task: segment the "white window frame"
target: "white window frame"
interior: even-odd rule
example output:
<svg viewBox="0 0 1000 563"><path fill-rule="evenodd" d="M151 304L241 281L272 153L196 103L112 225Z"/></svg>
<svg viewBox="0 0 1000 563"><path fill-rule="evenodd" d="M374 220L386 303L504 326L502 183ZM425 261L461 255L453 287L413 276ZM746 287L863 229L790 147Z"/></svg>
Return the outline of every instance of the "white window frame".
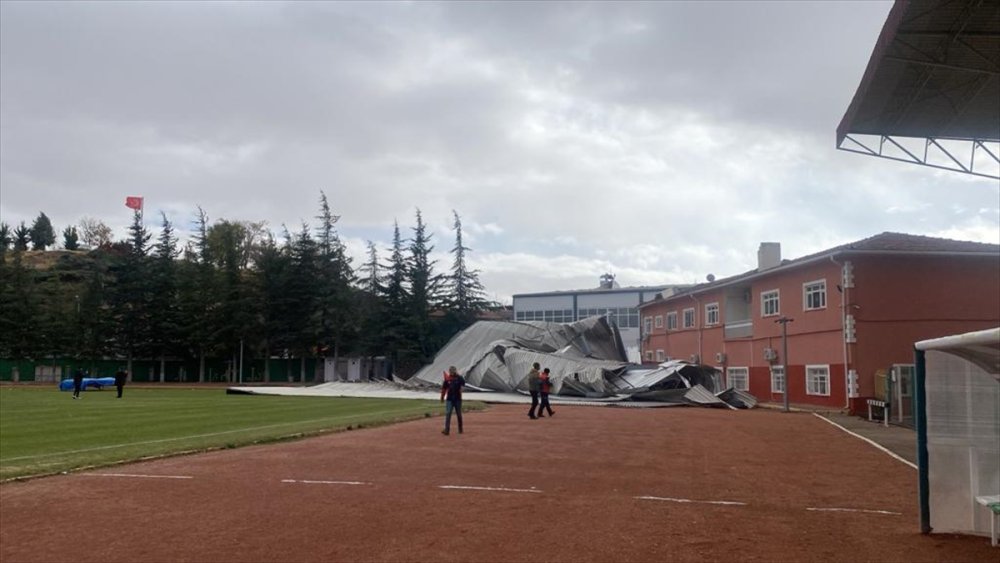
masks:
<svg viewBox="0 0 1000 563"><path fill-rule="evenodd" d="M830 370L829 365L805 365L806 394L812 396L830 396ZM819 392L817 383L822 379L825 392Z"/></svg>
<svg viewBox="0 0 1000 563"><path fill-rule="evenodd" d="M718 302L705 304L705 326L712 326L720 324L720 310Z"/></svg>
<svg viewBox="0 0 1000 563"><path fill-rule="evenodd" d="M780 290L776 289L764 291L760 292L761 312L762 317L780 316ZM773 296L775 307L774 312L767 312L768 306L771 301L770 296Z"/></svg>
<svg viewBox="0 0 1000 563"><path fill-rule="evenodd" d="M900 368L897 370L898 379L894 384L899 387L900 396L904 398L908 398L912 396L912 390L915 380L915 364L894 364L893 369ZM903 392L902 381L904 380L902 372L904 368L909 372L910 377L908 386L905 393Z"/></svg>
<svg viewBox="0 0 1000 563"><path fill-rule="evenodd" d="M726 370L726 380L728 386L741 391L749 391L749 368L744 366L738 366L736 367L728 367ZM734 385L732 377L738 373L743 383L742 388Z"/></svg>
<svg viewBox="0 0 1000 563"><path fill-rule="evenodd" d="M664 362L666 358L665 351L662 349L657 349L656 352L656 361L659 362Z"/></svg>
<svg viewBox="0 0 1000 563"><path fill-rule="evenodd" d="M643 334L651 334L652 330L652 317L647 316L643 318Z"/></svg>
<svg viewBox="0 0 1000 563"><path fill-rule="evenodd" d="M770 369L771 377L771 393L779 393L783 394L785 391L785 381L786 381L784 365L772 365Z"/></svg>
<svg viewBox="0 0 1000 563"><path fill-rule="evenodd" d="M646 350L645 352L645 356L647 361L652 362L653 360L653 351L651 350Z"/></svg>
<svg viewBox="0 0 1000 563"><path fill-rule="evenodd" d="M822 310L827 308L827 304L826 279L821 279L803 283L803 310L807 311ZM809 297L814 294L819 295L821 304L817 306L810 306L809 301ZM816 288L821 285L820 289Z"/></svg>
<svg viewBox="0 0 1000 563"><path fill-rule="evenodd" d="M661 315L656 315L654 319L654 327L660 329L658 328L663 328L664 325L663 320L663 316Z"/></svg>
<svg viewBox="0 0 1000 563"><path fill-rule="evenodd" d="M693 308L686 308L682 310L683 320L683 328L695 328L697 324L696 314L696 310ZM692 313L691 314L691 324L688 323L688 312Z"/></svg>
<svg viewBox="0 0 1000 563"><path fill-rule="evenodd" d="M672 311L667 313L666 318L666 326L667 330L678 330L678 316L676 311Z"/></svg>

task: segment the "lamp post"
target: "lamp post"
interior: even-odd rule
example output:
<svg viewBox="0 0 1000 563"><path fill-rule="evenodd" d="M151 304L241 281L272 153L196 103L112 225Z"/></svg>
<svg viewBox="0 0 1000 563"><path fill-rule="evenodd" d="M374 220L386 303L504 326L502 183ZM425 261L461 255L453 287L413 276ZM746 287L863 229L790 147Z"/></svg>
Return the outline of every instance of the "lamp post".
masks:
<svg viewBox="0 0 1000 563"><path fill-rule="evenodd" d="M789 367L787 347L787 324L795 320L782 316L774 322L782 324L782 358L784 377L783 394L784 412L789 412L789 394L788 390L789 374Z"/></svg>

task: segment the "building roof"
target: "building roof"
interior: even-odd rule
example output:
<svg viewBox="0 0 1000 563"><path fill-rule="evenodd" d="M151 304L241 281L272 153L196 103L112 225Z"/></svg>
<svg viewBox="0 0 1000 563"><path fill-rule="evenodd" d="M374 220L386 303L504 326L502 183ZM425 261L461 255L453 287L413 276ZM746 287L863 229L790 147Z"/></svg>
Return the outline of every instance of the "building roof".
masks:
<svg viewBox="0 0 1000 563"><path fill-rule="evenodd" d="M995 164L999 162L995 145L983 145L1000 141L1000 2L978 0L897 0L890 11L858 88L837 130L837 146L841 149L996 178ZM987 172L980 172L975 159L957 152L961 145L951 143L951 153L938 141L943 139L965 141L978 156L979 163L985 163ZM899 137L921 139L925 150L920 151L921 144L911 145L909 152ZM882 140L878 143L867 143L858 135L875 135ZM928 159L927 148L938 153L941 159Z"/></svg>
<svg viewBox="0 0 1000 563"><path fill-rule="evenodd" d="M672 288L683 288L689 286L682 284L664 284L666 285L625 287L609 288L598 288L571 290L562 290L546 292L530 293L512 295L514 299L530 297L542 297L572 295L613 294L629 293L652 292L657 292Z"/></svg>
<svg viewBox="0 0 1000 563"><path fill-rule="evenodd" d="M783 260L779 266L763 270L755 269L740 274L693 286L680 290L671 297L695 294L725 286L747 281L777 272L799 267L822 259L845 254L943 255L950 256L992 256L1000 258L1000 245L890 232L884 232L877 235L828 249L792 260ZM653 301L640 305L641 308L654 302Z"/></svg>

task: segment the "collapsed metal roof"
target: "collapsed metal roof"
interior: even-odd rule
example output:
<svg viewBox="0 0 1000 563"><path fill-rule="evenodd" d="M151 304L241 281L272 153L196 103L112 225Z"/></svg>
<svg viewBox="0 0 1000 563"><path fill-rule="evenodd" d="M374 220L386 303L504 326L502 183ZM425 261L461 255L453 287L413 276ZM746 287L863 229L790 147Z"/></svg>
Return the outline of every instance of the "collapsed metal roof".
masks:
<svg viewBox="0 0 1000 563"><path fill-rule="evenodd" d="M837 149L992 178L1000 178L1000 28L1000 2L979 0L897 0L889 13L860 84L837 130Z"/></svg>

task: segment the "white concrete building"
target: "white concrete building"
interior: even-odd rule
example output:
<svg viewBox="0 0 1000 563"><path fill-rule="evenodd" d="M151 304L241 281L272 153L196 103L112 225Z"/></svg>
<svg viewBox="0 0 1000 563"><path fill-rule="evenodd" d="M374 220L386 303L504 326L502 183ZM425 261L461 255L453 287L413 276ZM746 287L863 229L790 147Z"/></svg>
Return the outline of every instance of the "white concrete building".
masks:
<svg viewBox="0 0 1000 563"><path fill-rule="evenodd" d="M513 295L514 321L539 320L553 322L570 322L597 315L605 315L618 326L629 360L641 364L640 347L642 336L638 305L651 300L659 293L686 287L686 285L664 285L621 288L609 273L600 277L600 287L593 289L571 290Z"/></svg>

